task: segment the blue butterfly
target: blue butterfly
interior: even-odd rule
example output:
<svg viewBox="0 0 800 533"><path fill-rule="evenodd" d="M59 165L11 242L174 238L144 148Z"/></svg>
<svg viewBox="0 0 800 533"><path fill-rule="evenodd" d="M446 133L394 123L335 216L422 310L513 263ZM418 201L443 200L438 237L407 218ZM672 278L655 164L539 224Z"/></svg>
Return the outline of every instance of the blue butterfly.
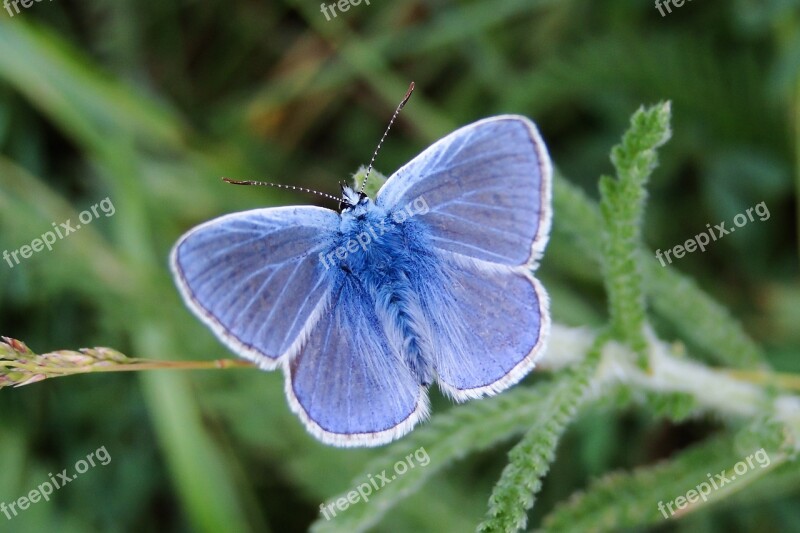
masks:
<svg viewBox="0 0 800 533"><path fill-rule="evenodd" d="M232 350L266 370L283 368L288 403L312 435L327 444L346 447L382 445L409 432L429 411L427 388L435 381L445 394L459 401L497 394L524 378L543 351L550 327L547 292L532 274L547 244L551 221L552 170L547 150L534 124L523 116L503 115L480 120L445 136L391 176L373 200L360 191L343 186L339 212L315 206L266 208L231 214L210 221L187 232L172 249L171 266L178 286L189 308Z"/></svg>

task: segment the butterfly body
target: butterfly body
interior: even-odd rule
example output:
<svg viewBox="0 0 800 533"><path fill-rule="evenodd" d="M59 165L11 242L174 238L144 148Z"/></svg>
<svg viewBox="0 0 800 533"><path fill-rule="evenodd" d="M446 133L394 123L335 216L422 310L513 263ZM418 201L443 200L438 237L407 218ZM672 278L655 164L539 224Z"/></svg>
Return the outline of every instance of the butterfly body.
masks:
<svg viewBox="0 0 800 533"><path fill-rule="evenodd" d="M185 235L173 249L172 265L180 290L192 310L232 349L267 369L281 367L286 375L286 393L290 406L312 434L324 442L340 446L369 446L388 442L406 433L428 413L427 387L433 383L457 401L496 394L524 378L543 349L549 328L548 295L531 273L546 244L550 223L550 162L534 124L520 116L500 116L470 124L439 141L393 175L373 200L349 187L344 187L339 213L318 207L269 208L228 215L199 226Z"/></svg>
<svg viewBox="0 0 800 533"><path fill-rule="evenodd" d="M424 203L415 210L412 205L399 211L389 211L377 206L369 197L363 197L357 205L342 210L340 230L324 257L331 269L340 269L339 278L334 284L334 294L354 292L362 292L365 299L374 307L380 324L374 325L385 330L393 352L405 362L418 382L425 387L434 380L431 365L424 352L424 340L425 330L418 295L425 288L417 273L421 270L430 271L436 269L437 261L430 251L430 243L426 240L424 229L416 225L411 217L418 211L424 213Z"/></svg>

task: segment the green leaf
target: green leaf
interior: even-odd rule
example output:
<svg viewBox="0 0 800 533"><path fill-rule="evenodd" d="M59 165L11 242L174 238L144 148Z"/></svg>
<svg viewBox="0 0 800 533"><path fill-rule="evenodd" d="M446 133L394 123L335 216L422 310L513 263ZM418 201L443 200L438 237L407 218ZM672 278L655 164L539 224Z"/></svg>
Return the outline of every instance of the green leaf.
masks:
<svg viewBox="0 0 800 533"><path fill-rule="evenodd" d="M643 272L646 278L644 288L653 308L673 324L688 339L707 351L720 363L740 368L766 367L767 363L760 347L750 338L730 312L700 289L696 283L670 266L662 267L653 259L653 253L641 248ZM598 206L580 189L556 172L554 183L554 231L573 242L587 258L600 263L601 255L596 245L601 239L602 220Z"/></svg>
<svg viewBox="0 0 800 533"><path fill-rule="evenodd" d="M536 420L521 440L509 453L510 462L505 468L491 495L486 520L477 527L480 532L515 531L525 527L527 520L527 511L535 504L535 495L541 488L541 481L555 457L555 449L568 424L576 417L590 383L590 379L596 370L605 336L600 336L587 357L578 367L562 373L554 382L554 389L541 405Z"/></svg>
<svg viewBox="0 0 800 533"><path fill-rule="evenodd" d="M432 476L453 462L477 451L486 449L524 431L541 416L544 408L564 385L559 381L539 383L534 387L518 387L501 395L455 407L446 413L434 417L429 424L418 429L405 438L393 444L380 456L366 465L361 474L353 479L351 490L421 447L430 456L430 462L425 468L415 468L373 493L368 505L357 505L350 507L329 521L322 517L312 526L314 532L363 531L376 524L388 510L417 490ZM347 495L348 491L327 500L331 503Z"/></svg>
<svg viewBox="0 0 800 533"><path fill-rule="evenodd" d="M630 128L624 135L621 143L612 149L611 158L617 172L617 181L604 175L600 182L601 201L600 210L603 221L602 262L605 283L608 296L612 331L615 337L628 342L637 353L641 364L646 365L646 341L644 337L645 311L642 273L637 261L637 252L641 244L641 231L646 193L645 187L650 176L657 163L656 149L670 138L670 105L667 101L647 109L640 108L632 117Z"/></svg>
<svg viewBox="0 0 800 533"><path fill-rule="evenodd" d="M654 258L652 252L641 251L640 264L644 265L643 271L650 300L655 311L674 324L685 337L714 356L717 361L723 364L740 368L769 368L762 350L747 334L742 327L726 308L704 293L695 281L681 274L671 267L662 267Z"/></svg>
<svg viewBox="0 0 800 533"><path fill-rule="evenodd" d="M374 200L378 192L388 178L373 168L370 174L364 190L365 194ZM353 187L358 191L362 186L363 181L366 176L367 167L361 166L352 177L353 183Z"/></svg>
<svg viewBox="0 0 800 533"><path fill-rule="evenodd" d="M658 393L647 391L645 395L645 400L656 416L665 416L674 422L679 422L683 421L692 415L697 406L696 398L692 394L681 392L665 392L659 391Z"/></svg>
<svg viewBox="0 0 800 533"><path fill-rule="evenodd" d="M781 453L753 450L743 456L735 447L733 436L727 435L710 440L683 452L671 459L652 466L642 467L627 473L611 473L591 483L585 492L578 493L556 507L543 521L542 531L553 532L589 531L593 532L618 531L622 529L662 523L707 506L743 489L763 477L785 461L786 456ZM723 472L729 479L740 462L748 466L746 473L716 488L708 478ZM693 501L678 508L675 500L680 497L685 498L692 489L698 494L691 495ZM767 452L770 461L757 461ZM753 466L747 465L748 455Z"/></svg>

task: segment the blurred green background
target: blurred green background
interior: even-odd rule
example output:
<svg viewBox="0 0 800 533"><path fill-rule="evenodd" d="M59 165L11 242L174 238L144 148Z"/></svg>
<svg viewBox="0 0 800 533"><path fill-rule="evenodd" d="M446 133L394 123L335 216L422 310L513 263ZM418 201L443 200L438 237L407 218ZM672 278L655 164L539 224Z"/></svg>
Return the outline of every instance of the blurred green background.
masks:
<svg viewBox="0 0 800 533"><path fill-rule="evenodd" d="M0 262L0 333L26 341L35 352L108 345L137 358L204 360L232 356L182 305L167 268L168 249L183 231L214 216L254 207L314 203L337 208L319 197L223 185L220 176L295 184L331 193L369 158L392 112L412 79L417 88L379 155L375 167L389 174L437 138L462 125L496 113L520 113L535 119L562 174L596 198L598 176L613 172L608 156L636 107L671 99L674 132L651 183L644 237L650 247L666 249L763 201L771 215L673 264L738 316L778 370L800 373L800 285L798 278L798 165L800 158L800 12L797 0L689 2L662 17L650 1L514 0L363 2L328 22L317 2L128 2L55 0L39 2L13 16L0 10L0 250L15 250L108 196L116 210L12 268ZM0 392L0 501L11 502L103 445L112 458L9 522L0 514L0 531L304 531L318 516L320 502L348 488L374 450L337 450L314 441L287 408L280 372L227 371L78 376ZM671 424L633 410L616 414L593 409L568 431L530 521L533 526L556 503L602 472L654 462L714 432L713 420ZM377 531L471 531L482 517L490 491L506 461L507 443L447 468L387 516ZM603 324L606 302L598 270L572 255L560 239L556 214L554 236L539 274L553 297L554 320L568 325ZM696 531L800 531L799 482L782 493L721 506L660 529ZM434 391L434 414L451 406ZM667 324L658 324L665 339L676 337Z"/></svg>

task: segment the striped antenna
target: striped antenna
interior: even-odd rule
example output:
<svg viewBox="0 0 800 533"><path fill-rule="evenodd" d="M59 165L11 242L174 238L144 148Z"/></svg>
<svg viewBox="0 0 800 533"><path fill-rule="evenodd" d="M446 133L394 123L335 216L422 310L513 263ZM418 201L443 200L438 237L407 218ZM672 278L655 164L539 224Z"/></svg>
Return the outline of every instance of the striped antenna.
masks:
<svg viewBox="0 0 800 533"><path fill-rule="evenodd" d="M398 106L390 120L389 123L374 152L370 162L359 192L362 195L373 166L376 157L393 123L401 110L410 98L415 86L414 82L412 81L403 99Z"/></svg>
<svg viewBox="0 0 800 533"><path fill-rule="evenodd" d="M222 180L228 183L236 185L244 185L267 186L277 188L294 190L295 191L301 191L315 194L340 202L341 198L333 196L329 194L313 190L307 188L290 185L277 184L266 182L247 180L234 180L223 177Z"/></svg>

